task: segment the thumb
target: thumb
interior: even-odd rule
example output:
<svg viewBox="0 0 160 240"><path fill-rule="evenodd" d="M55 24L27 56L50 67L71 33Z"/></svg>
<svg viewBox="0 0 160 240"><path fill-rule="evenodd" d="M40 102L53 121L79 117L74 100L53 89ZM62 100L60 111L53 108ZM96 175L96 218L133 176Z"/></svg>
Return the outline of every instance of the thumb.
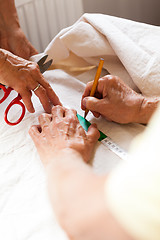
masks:
<svg viewBox="0 0 160 240"><path fill-rule="evenodd" d="M83 104L86 108L87 109L94 112L99 112L98 109L98 105L99 107L100 100L94 97L85 97L83 100Z"/></svg>

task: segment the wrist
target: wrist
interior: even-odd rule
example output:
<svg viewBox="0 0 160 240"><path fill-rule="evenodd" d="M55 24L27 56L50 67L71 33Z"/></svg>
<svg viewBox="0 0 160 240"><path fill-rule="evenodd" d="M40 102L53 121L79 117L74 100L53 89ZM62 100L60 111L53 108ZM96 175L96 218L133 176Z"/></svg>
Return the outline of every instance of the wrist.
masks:
<svg viewBox="0 0 160 240"><path fill-rule="evenodd" d="M81 154L77 151L72 148L67 147L67 148L62 149L54 152L53 156L50 162L54 162L54 160L57 164L57 158L59 162L66 161L71 161L69 160L74 159L78 160L78 159L82 161L83 159Z"/></svg>
<svg viewBox="0 0 160 240"><path fill-rule="evenodd" d="M54 173L60 181L60 179L68 178L69 177L77 171L77 169L86 169L87 164L85 163L84 162L83 158L80 153L73 149L69 148L65 148L65 149L55 152L49 160L47 165L46 166L46 170L47 172L51 170L52 168L52 174Z"/></svg>
<svg viewBox="0 0 160 240"><path fill-rule="evenodd" d="M141 103L138 117L138 121L136 121L143 124L147 124L149 121L152 115L157 108L160 101L160 98L158 97L143 97L143 99Z"/></svg>
<svg viewBox="0 0 160 240"><path fill-rule="evenodd" d="M64 189L68 189L69 190L65 193L69 192L72 187L72 185L75 185L73 181L73 179L77 179L77 185L81 178L84 179L88 174L92 172L90 167L85 163L84 163L83 159L80 154L76 151L72 149L68 148L67 150L67 148L60 151L52 157L51 161L49 161L49 163L46 168L46 172L49 178L49 182L54 182L55 186L59 186L57 190L58 191L56 195L58 196L61 191L62 193Z"/></svg>

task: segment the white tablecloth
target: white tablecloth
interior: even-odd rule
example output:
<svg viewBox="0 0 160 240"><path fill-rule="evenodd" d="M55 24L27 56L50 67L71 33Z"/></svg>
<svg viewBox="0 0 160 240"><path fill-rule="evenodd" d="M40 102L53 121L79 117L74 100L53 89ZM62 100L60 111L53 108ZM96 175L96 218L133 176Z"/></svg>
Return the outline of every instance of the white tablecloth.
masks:
<svg viewBox="0 0 160 240"><path fill-rule="evenodd" d="M43 112L43 110L36 96L33 96L34 105L37 113L31 114L27 112L22 122L18 125L13 127L6 124L3 118L5 108L10 101L14 94L11 95L0 107L0 191L0 238L7 240L54 240L66 240L66 236L58 225L52 211L46 190L46 180L43 166L40 161L32 140L28 134L28 130L32 124L38 123L37 118L39 114ZM80 115L84 114L80 107L80 101L85 84L67 74L61 70L52 70L46 72L45 75L46 79L50 82L53 88L60 98L64 105L76 109ZM117 143L126 150L128 150L132 138L142 131L144 130L144 126L137 124L120 125L114 123L108 122L101 118L97 120L90 114L88 114L88 119L92 122L96 122L99 128L109 136ZM123 161L100 143L97 143L96 151L93 159L91 163L97 173L106 173L112 169L118 162Z"/></svg>

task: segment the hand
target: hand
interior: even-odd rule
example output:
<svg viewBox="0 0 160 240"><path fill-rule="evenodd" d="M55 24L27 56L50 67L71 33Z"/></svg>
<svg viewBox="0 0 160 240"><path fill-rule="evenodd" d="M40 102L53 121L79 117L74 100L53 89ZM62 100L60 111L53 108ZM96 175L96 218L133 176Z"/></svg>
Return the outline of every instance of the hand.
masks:
<svg viewBox="0 0 160 240"><path fill-rule="evenodd" d="M142 95L137 93L130 88L119 78L115 76L107 75L106 76L100 79L99 80L95 97L89 97L90 92L93 84L93 81L88 83L85 90L83 95L82 98L81 106L84 111L86 108L91 111L95 117L99 117L101 115L107 119L107 120L112 121L119 123L124 123L122 124L133 122L137 122L141 121L139 118L140 110L141 112L141 107L145 99Z"/></svg>
<svg viewBox="0 0 160 240"><path fill-rule="evenodd" d="M57 104L61 105L60 101L51 87L40 72L39 66L35 63L21 58L16 56L9 52L5 50L0 50L0 82L5 85L12 88L20 94L24 103L26 106L29 112L34 112L34 108L31 99L32 94L31 90L35 89L40 83L40 87L34 92L39 99L44 109L47 113L51 113L51 104L57 105Z"/></svg>
<svg viewBox="0 0 160 240"><path fill-rule="evenodd" d="M4 32L1 29L0 36L0 48L7 50L18 56L28 60L31 56L36 54L38 53L36 49L33 47L24 34L21 28L17 26L15 27L12 26L8 27L8 25Z"/></svg>
<svg viewBox="0 0 160 240"><path fill-rule="evenodd" d="M39 126L32 126L29 132L34 142L39 154L42 161L45 165L47 164L55 158L56 160L56 155L61 151L67 149L71 149L77 152L81 155L85 162L89 161L93 152L94 147L99 137L99 132L95 126L91 125L86 134L85 132L80 124L76 115L76 111L59 106L57 106L52 108L52 114L44 114L40 115L39 120Z"/></svg>

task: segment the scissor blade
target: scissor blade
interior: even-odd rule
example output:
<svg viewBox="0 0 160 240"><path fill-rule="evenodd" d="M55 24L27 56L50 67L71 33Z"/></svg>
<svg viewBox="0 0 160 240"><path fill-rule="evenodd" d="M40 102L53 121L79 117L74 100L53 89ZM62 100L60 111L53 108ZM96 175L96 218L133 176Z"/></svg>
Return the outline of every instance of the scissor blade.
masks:
<svg viewBox="0 0 160 240"><path fill-rule="evenodd" d="M36 63L40 66L38 67L42 66L43 66L43 65L46 60L48 56L47 54L45 55Z"/></svg>
<svg viewBox="0 0 160 240"><path fill-rule="evenodd" d="M40 72L43 74L51 65L53 61L52 59L50 60L43 65L44 66L39 66L40 68Z"/></svg>

